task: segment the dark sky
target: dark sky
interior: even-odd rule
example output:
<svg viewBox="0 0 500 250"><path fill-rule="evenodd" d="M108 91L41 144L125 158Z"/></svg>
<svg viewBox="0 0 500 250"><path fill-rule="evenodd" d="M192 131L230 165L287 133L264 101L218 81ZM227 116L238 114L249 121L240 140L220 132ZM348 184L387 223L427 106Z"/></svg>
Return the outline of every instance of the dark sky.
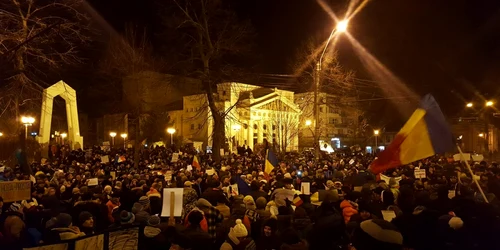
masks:
<svg viewBox="0 0 500 250"><path fill-rule="evenodd" d="M500 70L500 24L500 0L372 0L350 23L349 32L370 52L405 83L418 94L433 93L445 111L455 113L462 109L464 100L470 100L476 94L500 100ZM331 19L315 0L234 0L239 2L238 12L243 16L250 17L258 34L258 50L264 56L259 68L262 73L289 74L288 67L299 46L311 36L319 35L326 38L334 24ZM151 13L154 9L148 0L94 0L96 9L118 30L124 22L134 22L153 27L154 22ZM371 75L365 71L348 41L344 39L337 46L341 61L346 68L356 71L358 78L370 79ZM325 0L337 14L341 15L346 8L348 1ZM389 103L381 109L391 109Z"/></svg>

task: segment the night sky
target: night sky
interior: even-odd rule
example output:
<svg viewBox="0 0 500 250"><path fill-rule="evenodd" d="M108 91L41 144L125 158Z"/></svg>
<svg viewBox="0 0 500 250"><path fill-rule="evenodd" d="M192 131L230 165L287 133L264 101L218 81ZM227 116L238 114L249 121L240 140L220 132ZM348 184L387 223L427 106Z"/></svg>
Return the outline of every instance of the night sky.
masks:
<svg viewBox="0 0 500 250"><path fill-rule="evenodd" d="M500 68L500 0L372 0L350 23L349 31L361 44L419 95L430 93L435 95L446 113L455 114L463 108L463 102L483 96L500 100L500 71L495 69ZM291 74L288 66L299 46L312 36L322 36L326 39L335 23L315 0L234 0L238 3L236 9L240 16L250 18L257 32L258 52L263 56L258 68L261 73L276 74ZM154 8L150 0L94 0L89 2L119 33L125 23L135 23L149 29L152 34L158 31L153 14ZM373 79L361 64L348 41L344 38L337 46L342 64L347 68L356 72L359 79ZM347 6L347 1L326 0L338 16L342 16ZM379 112L386 112L392 108L391 102L386 100L386 104L376 105Z"/></svg>

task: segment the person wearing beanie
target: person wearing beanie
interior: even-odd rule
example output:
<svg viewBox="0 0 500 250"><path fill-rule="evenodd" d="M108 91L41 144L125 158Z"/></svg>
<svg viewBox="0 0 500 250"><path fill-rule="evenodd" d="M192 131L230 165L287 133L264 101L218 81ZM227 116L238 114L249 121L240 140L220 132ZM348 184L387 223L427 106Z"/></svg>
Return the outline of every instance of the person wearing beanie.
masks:
<svg viewBox="0 0 500 250"><path fill-rule="evenodd" d="M53 228L50 230L52 237L50 237L51 240L44 242L51 243L55 243L60 241L65 240L75 239L80 237L85 236L85 233L81 232L79 228L72 225L72 219L71 215L65 213L61 213L55 217L51 220L53 224Z"/></svg>
<svg viewBox="0 0 500 250"><path fill-rule="evenodd" d="M271 212L267 210L266 209L267 201L265 197L259 197L256 201L256 211L260 219L266 220L270 218L271 216Z"/></svg>
<svg viewBox="0 0 500 250"><path fill-rule="evenodd" d="M94 220L92 214L86 211L84 211L79 214L78 219L79 224L78 225L81 232L85 233L85 235L90 235L94 234Z"/></svg>
<svg viewBox="0 0 500 250"><path fill-rule="evenodd" d="M116 191L112 193L111 198L106 204L106 206L108 210L108 218L109 222L114 223L115 221L114 217L113 216L113 210L114 210L120 207L121 203L120 202L120 192Z"/></svg>
<svg viewBox="0 0 500 250"><path fill-rule="evenodd" d="M377 219L373 219L362 222L359 227L355 229L352 243L356 250L370 250L374 249L395 250L399 250L403 249L403 238L402 234L398 231L397 227L391 223L384 220Z"/></svg>
<svg viewBox="0 0 500 250"><path fill-rule="evenodd" d="M248 230L240 219L236 219L236 225L230 229L230 231L228 235L228 239L224 242L220 248L220 250L230 250L237 249L254 250L256 249L256 245L254 241L249 237L248 236Z"/></svg>
<svg viewBox="0 0 500 250"><path fill-rule="evenodd" d="M143 206L143 210L148 210L150 206L150 200L148 196L141 196L139 199L138 203L142 205Z"/></svg>
<svg viewBox="0 0 500 250"><path fill-rule="evenodd" d="M281 238L283 242L280 248L282 250L307 250L308 248L307 244L302 240L301 239L299 233L292 228L287 228L281 232Z"/></svg>
<svg viewBox="0 0 500 250"><path fill-rule="evenodd" d="M139 241L139 249L157 250L164 249L168 249L169 246L167 238L162 232L162 231L159 227L161 222L159 216L154 215L147 218L147 225L144 229L144 236L143 240Z"/></svg>
<svg viewBox="0 0 500 250"><path fill-rule="evenodd" d="M261 233L257 240L256 245L258 250L265 250L280 249L280 247L282 243L280 238L277 234L278 222L276 219L272 218L264 221L263 222Z"/></svg>
<svg viewBox="0 0 500 250"><path fill-rule="evenodd" d="M147 225L144 229L144 236L148 238L153 238L157 236L157 235L161 233L161 231L159 228L160 223L160 219L158 216L154 215L152 216L150 216L147 220Z"/></svg>
<svg viewBox="0 0 500 250"><path fill-rule="evenodd" d="M133 205L132 209L132 213L133 213L135 217L135 221L134 222L135 224L146 225L147 223L147 221L150 216L150 215L148 212L144 211L144 206L137 202Z"/></svg>
<svg viewBox="0 0 500 250"><path fill-rule="evenodd" d="M132 213L124 210L120 212L120 224L123 225L130 225L134 223L135 219L135 215Z"/></svg>

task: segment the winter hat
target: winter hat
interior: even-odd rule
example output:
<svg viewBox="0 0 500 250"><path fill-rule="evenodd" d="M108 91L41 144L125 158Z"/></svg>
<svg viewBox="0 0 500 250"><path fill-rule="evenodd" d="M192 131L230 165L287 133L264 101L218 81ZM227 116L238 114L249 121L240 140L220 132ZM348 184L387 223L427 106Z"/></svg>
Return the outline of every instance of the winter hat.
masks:
<svg viewBox="0 0 500 250"><path fill-rule="evenodd" d="M357 250L378 249L401 249L403 242L403 236L393 224L387 221L378 219L373 219L371 220L367 220L361 223L359 227L355 230L354 235L353 245Z"/></svg>
<svg viewBox="0 0 500 250"><path fill-rule="evenodd" d="M458 230L462 228L464 223L462 219L460 217L448 215L444 215L440 217L439 218L440 224L444 226L442 227L448 226L452 229L454 230Z"/></svg>
<svg viewBox="0 0 500 250"><path fill-rule="evenodd" d="M71 215L70 215L66 213L61 213L55 217L55 226L59 228L65 228L70 227L72 223L72 219Z"/></svg>
<svg viewBox="0 0 500 250"><path fill-rule="evenodd" d="M326 183L326 185L329 189L330 188L334 187L334 182L330 180L329 179Z"/></svg>
<svg viewBox="0 0 500 250"><path fill-rule="evenodd" d="M212 207L212 205L208 200L201 198L196 202L196 207L200 208L203 207Z"/></svg>
<svg viewBox="0 0 500 250"><path fill-rule="evenodd" d="M246 237L248 234L248 232L244 224L243 224L241 219L237 219L236 221L236 225L235 226L231 228L230 234L231 234L235 237Z"/></svg>
<svg viewBox="0 0 500 250"><path fill-rule="evenodd" d="M269 218L271 219L267 219L264 223L263 226L266 227L266 226L271 228L271 229L274 233L275 231L276 230L278 226L278 222L277 219L273 218Z"/></svg>
<svg viewBox="0 0 500 250"><path fill-rule="evenodd" d="M255 210L256 209L255 202L252 196L248 195L244 197L243 201L247 209L251 210Z"/></svg>
<svg viewBox="0 0 500 250"><path fill-rule="evenodd" d="M135 202L137 203L134 203L131 212L132 210L132 213L136 214L144 209L143 205L139 204L141 203Z"/></svg>
<svg viewBox="0 0 500 250"><path fill-rule="evenodd" d="M292 179L291 174L289 173L285 173L284 176L285 179Z"/></svg>
<svg viewBox="0 0 500 250"><path fill-rule="evenodd" d="M120 223L123 224L132 224L135 220L135 215L130 212L123 210L120 214Z"/></svg>
<svg viewBox="0 0 500 250"><path fill-rule="evenodd" d="M152 216L150 216L147 222L149 226L151 226L155 227L159 225L160 223L160 218L158 216L154 215Z"/></svg>
<svg viewBox="0 0 500 250"><path fill-rule="evenodd" d="M79 214L79 221L80 225L84 223L86 221L93 217L92 214L86 211L84 211Z"/></svg>
<svg viewBox="0 0 500 250"><path fill-rule="evenodd" d="M105 185L104 192L109 194L110 193L112 192L112 187L109 185L107 185L106 187Z"/></svg>
<svg viewBox="0 0 500 250"><path fill-rule="evenodd" d="M9 208L9 211L13 212L17 212L21 210L21 204L17 203L12 203Z"/></svg>
<svg viewBox="0 0 500 250"><path fill-rule="evenodd" d="M258 199L257 197L256 204L257 209L265 209L266 205L267 205L267 201L265 197L259 197Z"/></svg>
<svg viewBox="0 0 500 250"><path fill-rule="evenodd" d="M150 205L150 201L148 197L146 196L141 196L138 202L140 204L144 207L146 207Z"/></svg>

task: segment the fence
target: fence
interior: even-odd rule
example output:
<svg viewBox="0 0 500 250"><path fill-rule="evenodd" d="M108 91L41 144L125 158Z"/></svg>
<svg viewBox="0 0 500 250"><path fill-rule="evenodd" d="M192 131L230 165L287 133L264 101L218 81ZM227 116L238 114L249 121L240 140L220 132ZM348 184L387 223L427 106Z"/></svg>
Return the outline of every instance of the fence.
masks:
<svg viewBox="0 0 500 250"><path fill-rule="evenodd" d="M140 240L143 236L141 227L131 227L129 228L121 228L104 232L100 234L80 238L73 240L64 241L60 243L56 244L41 245L41 246L30 248L24 248L24 250L135 250L139 249Z"/></svg>

